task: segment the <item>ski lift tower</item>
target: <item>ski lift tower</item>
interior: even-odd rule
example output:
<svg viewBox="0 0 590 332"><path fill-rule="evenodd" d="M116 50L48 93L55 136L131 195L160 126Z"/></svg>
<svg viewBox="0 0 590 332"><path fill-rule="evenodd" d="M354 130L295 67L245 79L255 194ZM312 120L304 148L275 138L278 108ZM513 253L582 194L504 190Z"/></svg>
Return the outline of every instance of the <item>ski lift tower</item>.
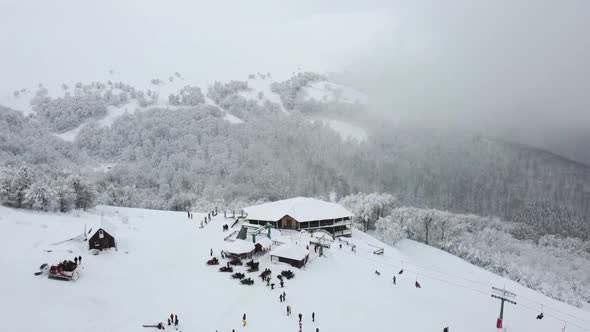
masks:
<svg viewBox="0 0 590 332"><path fill-rule="evenodd" d="M504 289L500 289L495 287L492 287L493 295L492 293L491 297L501 300L500 316L497 320L496 327L499 329L503 327L503 321L504 303L507 302L516 305L517 303L511 299L515 298L516 294L508 291Z"/></svg>

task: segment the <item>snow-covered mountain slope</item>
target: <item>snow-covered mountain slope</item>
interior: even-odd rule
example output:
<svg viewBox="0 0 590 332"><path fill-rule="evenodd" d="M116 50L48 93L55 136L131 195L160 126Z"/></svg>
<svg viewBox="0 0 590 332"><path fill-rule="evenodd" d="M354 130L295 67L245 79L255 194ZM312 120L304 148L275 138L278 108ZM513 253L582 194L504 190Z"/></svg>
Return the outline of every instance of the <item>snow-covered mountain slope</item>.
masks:
<svg viewBox="0 0 590 332"><path fill-rule="evenodd" d="M304 98L308 100L314 99L314 100L322 102L334 102L356 104L368 104L368 96L361 92L352 88L327 81L311 82L309 85L303 88Z"/></svg>
<svg viewBox="0 0 590 332"><path fill-rule="evenodd" d="M0 311L4 313L3 331L148 331L141 324L163 322L172 311L179 316L181 331L298 331L298 313L303 313L303 331L402 331L440 331L447 324L453 332L494 331L500 302L490 297L490 286L505 287L518 294L516 306L507 305L505 315L506 331L541 332L560 331L567 319L567 332L590 329L590 314L548 298L435 249L408 240L392 248L363 233L355 232L350 242L358 246L355 254L345 242L340 250L337 242L320 257L311 250L310 263L302 270L270 262L268 255L255 258L263 269L269 267L275 275L282 270L292 269L296 278L286 281L285 287L272 290L264 285L254 273L254 286L243 286L224 273L217 272L218 266L207 266L211 248L216 256L226 246L222 224L232 222L220 214L202 229L197 226L204 215L195 213L193 220L188 220L186 213L106 207L101 206L89 212L66 214L52 214L0 208L0 262L5 269L0 278ZM83 257L83 272L76 282L58 281L32 275L40 264L73 258L78 255ZM101 224L116 238L119 250L89 255L86 242L75 240L54 244L81 234L85 227L95 229ZM283 232L281 240L304 243L306 238L295 232ZM543 303L546 317L542 320L534 319ZM384 256L373 255L374 246L385 248ZM291 305L294 316L287 317L285 305ZM279 293L286 292L287 302L279 303ZM247 327L241 327L244 312L247 316ZM421 284L420 290L414 287L416 277ZM397 273L403 260L404 274ZM316 316L315 322L310 321L312 311ZM398 285L391 284L394 274Z"/></svg>
<svg viewBox="0 0 590 332"><path fill-rule="evenodd" d="M323 121L331 128L340 134L340 135L344 140L348 139L352 139L358 142L364 142L367 140L368 134L365 129L355 125L342 121L329 119Z"/></svg>

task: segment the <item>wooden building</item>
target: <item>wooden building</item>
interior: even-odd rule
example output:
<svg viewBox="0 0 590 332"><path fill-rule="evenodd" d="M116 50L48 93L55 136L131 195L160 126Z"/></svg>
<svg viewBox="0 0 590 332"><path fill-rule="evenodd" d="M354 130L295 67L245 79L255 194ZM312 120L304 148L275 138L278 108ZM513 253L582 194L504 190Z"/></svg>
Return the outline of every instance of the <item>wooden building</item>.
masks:
<svg viewBox="0 0 590 332"><path fill-rule="evenodd" d="M95 249L102 250L110 248L116 248L116 242L114 237L108 233L102 228L98 228L94 233L88 240L89 249Z"/></svg>
<svg viewBox="0 0 590 332"><path fill-rule="evenodd" d="M248 258L252 258L252 254L254 253L255 249L255 244L251 241L238 239L234 241L227 244L224 250L224 253L231 257L238 257L244 259Z"/></svg>
<svg viewBox="0 0 590 332"><path fill-rule="evenodd" d="M246 221L252 224L261 225L271 224L271 226L280 229L307 230L311 232L318 230L324 230L335 236L351 236L352 228L352 220L353 214L337 203L327 202L311 198L298 197L289 199L262 204L245 208L246 216Z"/></svg>
<svg viewBox="0 0 590 332"><path fill-rule="evenodd" d="M274 249L270 252L271 262L279 262L286 263L298 268L302 268L306 264L308 260L309 254L307 250L297 245L289 244L285 244Z"/></svg>

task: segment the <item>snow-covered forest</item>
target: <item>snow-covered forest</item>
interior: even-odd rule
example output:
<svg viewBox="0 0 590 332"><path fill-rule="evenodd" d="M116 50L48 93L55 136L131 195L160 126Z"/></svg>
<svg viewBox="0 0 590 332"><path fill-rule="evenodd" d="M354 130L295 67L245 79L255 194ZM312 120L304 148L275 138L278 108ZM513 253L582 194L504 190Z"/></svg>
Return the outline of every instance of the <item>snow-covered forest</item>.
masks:
<svg viewBox="0 0 590 332"><path fill-rule="evenodd" d="M388 243L406 237L439 247L487 269L502 274L558 299L578 305L590 299L584 288L590 281L576 266L587 265L590 234L590 202L587 190L590 180L590 167L543 151L465 131L423 130L395 127L380 116L367 114L361 99L345 96L344 90L325 76L313 73L297 73L286 81L271 82L265 74L252 75L246 80L213 83L204 90L197 86L183 85L175 91L165 90L166 80L153 79L151 88L142 90L119 81L64 84L59 95L51 96L43 85L30 98L30 114L6 108L0 110L1 198L5 204L16 207L58 211L90 207L97 204L181 211L216 206L239 208L253 202L269 201L296 196L310 196L341 201L355 213L358 228L373 232ZM322 119L337 119L361 126L368 134L366 140L345 139ZM550 273L542 269L548 264L558 265ZM329 97L315 96L324 86ZM169 84L179 79L179 75L170 75ZM363 123L356 121L359 114L365 114ZM15 98L25 98L22 93L14 93ZM542 273L553 280L541 280Z"/></svg>

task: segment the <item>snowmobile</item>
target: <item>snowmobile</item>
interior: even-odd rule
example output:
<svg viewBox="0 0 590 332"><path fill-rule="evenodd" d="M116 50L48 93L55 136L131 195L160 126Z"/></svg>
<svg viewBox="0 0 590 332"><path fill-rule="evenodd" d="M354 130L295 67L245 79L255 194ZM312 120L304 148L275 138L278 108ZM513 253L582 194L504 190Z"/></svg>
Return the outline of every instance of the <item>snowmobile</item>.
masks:
<svg viewBox="0 0 590 332"><path fill-rule="evenodd" d="M215 257L213 257L213 258L207 261L207 265L218 265L219 263L218 259Z"/></svg>
<svg viewBox="0 0 590 332"><path fill-rule="evenodd" d="M48 274L48 278L69 281L73 281L77 280L79 276L78 266L79 265L71 261L67 260L60 263L50 266Z"/></svg>
<svg viewBox="0 0 590 332"><path fill-rule="evenodd" d="M219 271L220 272L233 272L233 268L231 267L224 266L220 268Z"/></svg>
<svg viewBox="0 0 590 332"><path fill-rule="evenodd" d="M255 282L250 278L245 278L247 279L242 279L240 282L242 283L240 284L251 285Z"/></svg>
<svg viewBox="0 0 590 332"><path fill-rule="evenodd" d="M290 280L290 279L294 278L294 273L290 270L285 270L281 272L281 275L286 278Z"/></svg>
<svg viewBox="0 0 590 332"><path fill-rule="evenodd" d="M251 272L255 272L259 270L259 263L258 262L251 265L250 264L250 268L246 271Z"/></svg>
<svg viewBox="0 0 590 332"><path fill-rule="evenodd" d="M245 264L248 265L246 266L253 267L255 265L259 264L257 263L256 263L252 260L251 260Z"/></svg>
<svg viewBox="0 0 590 332"><path fill-rule="evenodd" d="M246 276L242 273L234 273L234 274L230 276L234 279L242 279Z"/></svg>
<svg viewBox="0 0 590 332"><path fill-rule="evenodd" d="M242 261L239 258L235 257L230 261L229 260L229 264L232 265L236 266L239 265L241 266L242 265Z"/></svg>

